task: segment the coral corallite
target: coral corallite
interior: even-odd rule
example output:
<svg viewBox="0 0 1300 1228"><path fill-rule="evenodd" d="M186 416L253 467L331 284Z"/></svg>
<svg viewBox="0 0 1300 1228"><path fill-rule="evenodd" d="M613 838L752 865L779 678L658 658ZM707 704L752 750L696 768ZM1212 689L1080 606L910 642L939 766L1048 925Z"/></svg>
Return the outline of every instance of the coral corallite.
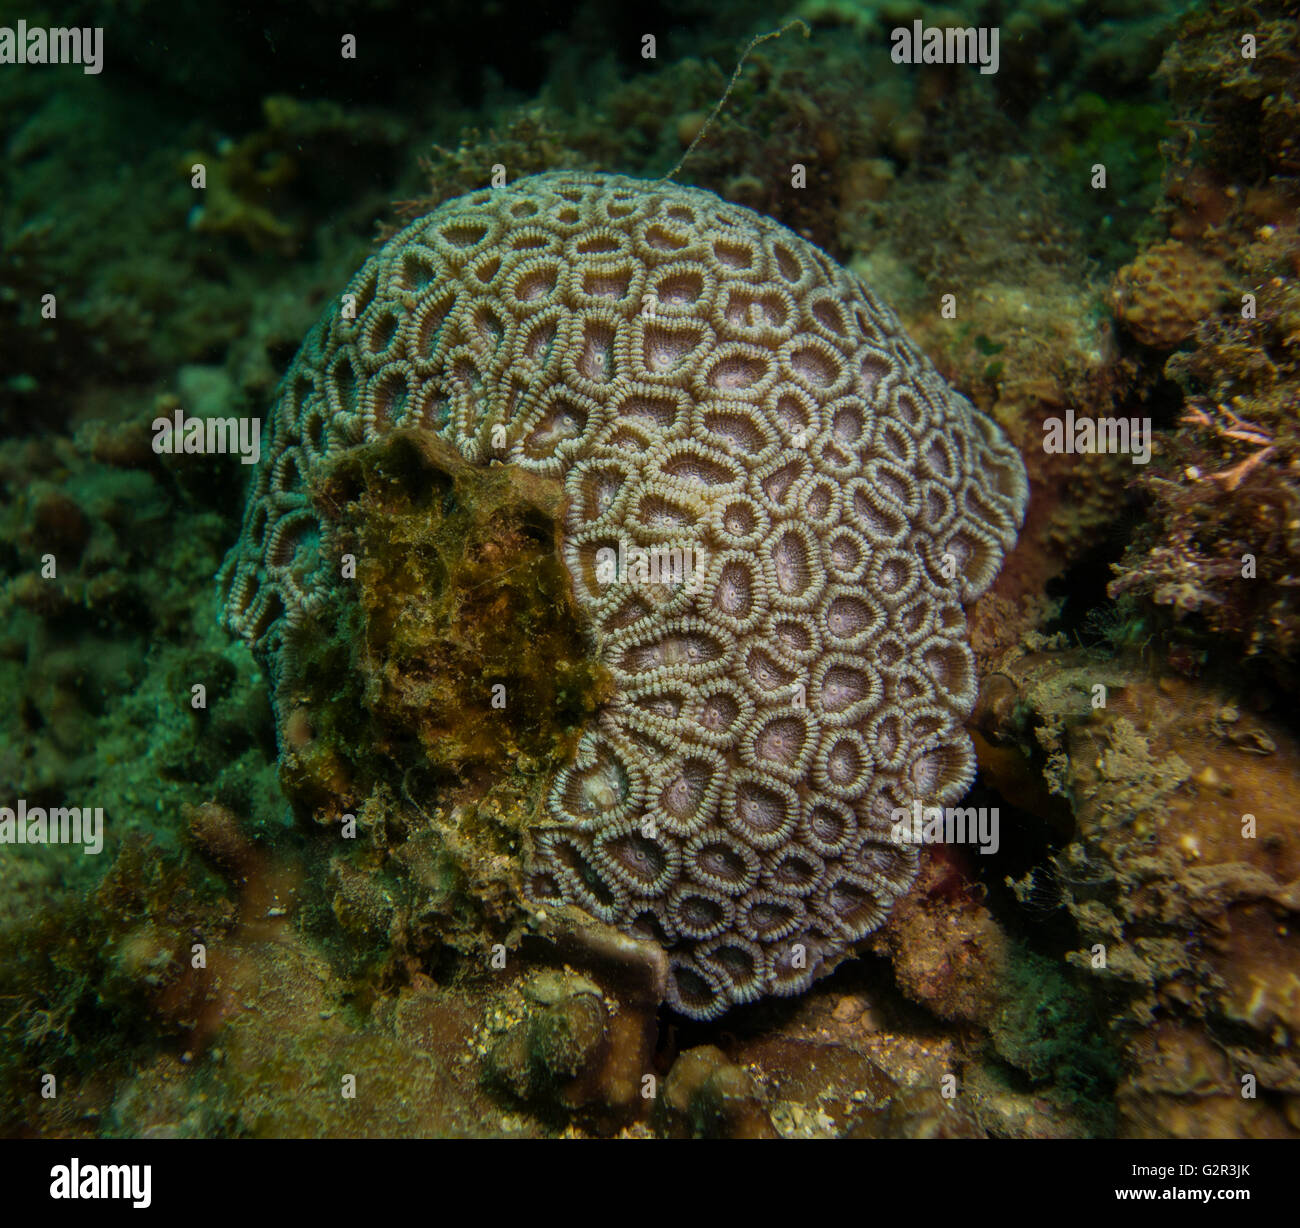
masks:
<svg viewBox="0 0 1300 1228"><path fill-rule="evenodd" d="M1022 519L1028 490L1020 459L995 425L949 387L868 289L819 250L775 222L697 189L602 175L559 172L455 199L408 226L372 257L308 337L283 385L246 510L243 533L221 572L226 625L258 646L273 675L286 638L343 588L329 521L313 502L313 477L340 453L402 427L435 431L474 464L507 463L564 482L562 552L592 651L612 674L614 689L550 784L543 815L528 837L523 890L535 906L577 905L601 921L660 943L671 955L670 1002L689 1017L710 1018L761 995L798 993L877 925L915 876L915 850L889 838L895 809L954 803L973 780L973 752L962 726L976 695L963 606L990 585Z"/></svg>

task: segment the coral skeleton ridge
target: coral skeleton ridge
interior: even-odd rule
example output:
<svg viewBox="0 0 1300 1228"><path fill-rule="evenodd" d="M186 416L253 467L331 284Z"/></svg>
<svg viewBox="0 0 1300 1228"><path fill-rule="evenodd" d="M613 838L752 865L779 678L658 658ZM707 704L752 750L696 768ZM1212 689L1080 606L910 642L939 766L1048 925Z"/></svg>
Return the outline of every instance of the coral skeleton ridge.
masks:
<svg viewBox="0 0 1300 1228"><path fill-rule="evenodd" d="M371 258L308 336L282 387L247 504L243 533L221 572L226 626L256 645L274 680L287 637L332 599L340 569L330 523L313 502L313 477L341 453L402 428L434 431L474 464L508 463L564 483L562 551L592 651L612 675L615 687L552 782L523 867L525 895L539 906L577 905L601 921L661 944L670 954L670 1002L683 1014L704 1019L764 995L798 993L878 924L915 877L915 851L889 840L894 810L955 802L971 784L975 758L962 724L976 697L963 606L989 587L1022 521L1028 491L1021 460L995 424L949 387L870 289L778 223L698 189L603 175L556 172L450 201L402 230ZM695 571L610 566L648 553L693 563Z"/></svg>

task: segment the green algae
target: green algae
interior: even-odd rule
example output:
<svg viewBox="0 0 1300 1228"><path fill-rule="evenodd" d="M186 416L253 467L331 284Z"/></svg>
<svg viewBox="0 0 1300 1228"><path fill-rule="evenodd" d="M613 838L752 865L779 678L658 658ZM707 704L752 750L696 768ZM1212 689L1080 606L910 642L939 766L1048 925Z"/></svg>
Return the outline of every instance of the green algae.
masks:
<svg viewBox="0 0 1300 1228"><path fill-rule="evenodd" d="M1121 1067L1119 1056L1103 1032L1103 1014L1091 1001L1089 991L1055 961L1021 950L1010 961L1000 1007L992 1025L992 1041L998 1056L1029 1077L1035 1085L1050 1087L1052 1093L1092 1120L1092 1129L1097 1135L1109 1134L1113 1128L1113 1111L1110 1106Z"/></svg>

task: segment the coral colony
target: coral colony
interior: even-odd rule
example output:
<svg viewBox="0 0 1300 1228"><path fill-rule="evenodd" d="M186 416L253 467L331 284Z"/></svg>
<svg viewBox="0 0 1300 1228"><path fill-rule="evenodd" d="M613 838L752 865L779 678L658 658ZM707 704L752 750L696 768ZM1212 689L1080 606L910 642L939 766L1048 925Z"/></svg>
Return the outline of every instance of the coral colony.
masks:
<svg viewBox="0 0 1300 1228"><path fill-rule="evenodd" d="M867 287L783 226L704 191L614 176L556 173L450 201L398 233L366 264L309 335L285 381L247 504L243 533L221 572L227 627L254 643L278 677L277 653L344 586L331 521L312 504L312 478L340 454L405 427L437 432L474 465L507 465L562 481L566 501L560 546L591 650L613 677L613 690L552 782L523 865L525 896L538 907L572 906L669 951L671 1004L701 1020L764 995L798 993L879 923L916 874L913 842L893 838L894 811L952 803L971 785L975 759L962 723L974 703L976 680L962 606L989 587L1023 517L1028 488L1021 462L998 428L947 385ZM703 580L663 567L640 584L626 565L630 548L702 560Z"/></svg>

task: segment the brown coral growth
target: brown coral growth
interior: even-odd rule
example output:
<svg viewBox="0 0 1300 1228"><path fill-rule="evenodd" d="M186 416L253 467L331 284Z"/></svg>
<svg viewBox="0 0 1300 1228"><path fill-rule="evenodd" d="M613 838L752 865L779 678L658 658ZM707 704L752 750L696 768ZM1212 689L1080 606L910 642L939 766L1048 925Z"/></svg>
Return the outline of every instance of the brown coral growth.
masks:
<svg viewBox="0 0 1300 1228"><path fill-rule="evenodd" d="M1227 291L1226 271L1214 257L1190 245L1173 240L1149 248L1117 274L1112 290L1112 299L1117 315L1133 336L1143 343L1158 349L1172 349L1190 336L1201 322L1211 315L1224 299Z"/></svg>

